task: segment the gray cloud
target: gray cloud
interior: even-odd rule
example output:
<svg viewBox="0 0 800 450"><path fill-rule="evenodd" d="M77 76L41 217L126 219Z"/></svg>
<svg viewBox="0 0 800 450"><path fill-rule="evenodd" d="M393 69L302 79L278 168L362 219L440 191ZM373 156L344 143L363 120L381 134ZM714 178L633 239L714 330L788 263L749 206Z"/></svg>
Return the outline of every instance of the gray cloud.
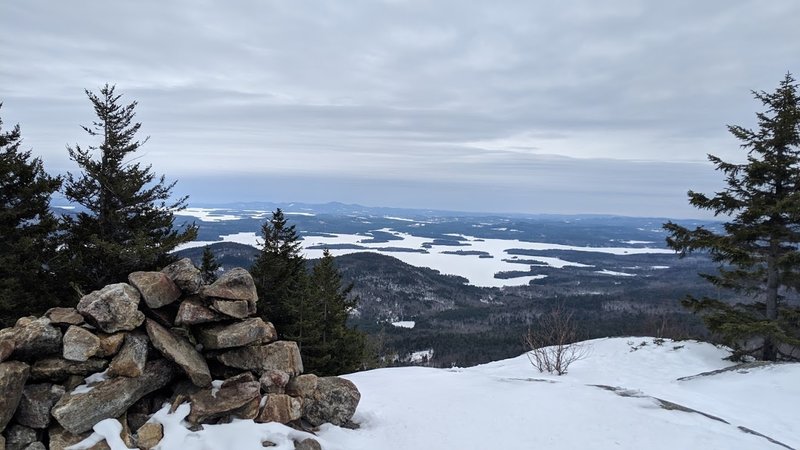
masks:
<svg viewBox="0 0 800 450"><path fill-rule="evenodd" d="M553 2L359 1L235 2L58 2L34 0L0 4L0 95L5 123L21 123L25 140L53 171L72 170L64 145L89 141L78 126L93 119L82 89L115 82L127 100L139 100L138 118L152 139L142 151L156 169L193 186L193 199L220 197L208 187L228 180L227 196L245 196L247 186L231 179L290 179L302 198L280 197L284 200L355 201L377 205L533 212L607 212L656 215L697 215L684 205L686 189L717 186L717 174L703 162L707 152L740 159L738 143L727 134L724 123L752 125L757 107L748 90L773 88L786 71L798 72L800 4L794 1L672 1ZM192 183L200 177L217 176L219 183ZM264 186L264 200L276 200Z"/></svg>

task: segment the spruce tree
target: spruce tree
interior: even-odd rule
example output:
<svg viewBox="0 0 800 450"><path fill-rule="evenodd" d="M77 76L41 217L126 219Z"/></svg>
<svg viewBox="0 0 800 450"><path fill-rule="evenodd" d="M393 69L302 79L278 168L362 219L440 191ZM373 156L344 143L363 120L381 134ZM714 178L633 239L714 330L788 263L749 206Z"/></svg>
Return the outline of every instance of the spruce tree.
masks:
<svg viewBox="0 0 800 450"><path fill-rule="evenodd" d="M85 209L73 217L67 217L65 223L65 250L70 258L71 278L83 290L97 289L107 284L125 280L129 273L138 270L157 270L173 260L169 252L180 244L193 240L198 230L193 225L178 229L174 227L173 211L185 208L187 197L171 200L171 192L176 182L166 183L164 175L157 177L148 165L143 166L133 154L147 141L136 138L141 124L134 121L136 102L123 105L113 86L105 85L97 95L87 90L86 94L91 102L98 119L90 125L81 127L92 137L100 141L98 145L68 147L69 156L83 171L79 174L67 174L64 195Z"/></svg>
<svg viewBox="0 0 800 450"><path fill-rule="evenodd" d="M358 298L351 296L352 284L343 286L341 275L330 252L326 248L322 257L312 269L310 285L310 297L318 307L320 318L319 339L309 356L309 370L319 375L336 375L357 371L361 366L366 354L366 338L364 334L347 326L348 315L357 307Z"/></svg>
<svg viewBox="0 0 800 450"><path fill-rule="evenodd" d="M51 195L58 190L62 179L47 175L40 158L32 158L31 151L21 150L21 136L19 124L8 131L3 131L0 118L0 328L13 324L17 317L32 314L40 314L50 307L58 305L59 287L59 280L54 271L54 263L56 256L56 242L57 220L49 209Z"/></svg>
<svg viewBox="0 0 800 450"><path fill-rule="evenodd" d="M200 270L204 283L210 284L217 280L217 271L219 270L220 266L210 248L210 246L206 245L203 251Z"/></svg>
<svg viewBox="0 0 800 450"><path fill-rule="evenodd" d="M766 361L788 357L786 350L800 347L800 311L797 307L797 289L800 284L800 156L800 102L795 81L788 73L774 92L752 92L764 106L765 111L757 114L758 129L753 130L738 126L728 127L746 152L746 162L740 164L730 163L712 155L707 157L725 177L726 187L712 196L689 191L689 204L729 219L720 233L701 226L691 230L671 222L664 225L669 234L667 245L683 254L693 251L707 251L720 266L718 274L703 274L705 278L718 287L751 296L752 302L733 304L718 299L686 297L683 304L702 315L709 329L734 348L734 359L749 354Z"/></svg>

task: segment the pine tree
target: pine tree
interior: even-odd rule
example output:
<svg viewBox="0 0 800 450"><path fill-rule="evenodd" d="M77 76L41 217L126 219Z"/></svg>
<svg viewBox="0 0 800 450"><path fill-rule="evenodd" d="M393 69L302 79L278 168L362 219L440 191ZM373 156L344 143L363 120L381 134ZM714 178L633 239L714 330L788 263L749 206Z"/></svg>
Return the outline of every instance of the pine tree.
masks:
<svg viewBox="0 0 800 450"><path fill-rule="evenodd" d="M302 254L299 239L294 225L289 226L280 207L272 214L272 218L263 224L261 230L264 241L262 249L250 271L254 279L259 296L258 308L260 317L273 323L280 336L289 339L299 339L301 325L294 320L299 312L304 309L307 291L307 274L305 268L305 260Z"/></svg>
<svg viewBox="0 0 800 450"><path fill-rule="evenodd" d="M21 151L21 135L19 125L3 133L1 118L0 120L0 327L11 325L17 317L32 314L40 314L49 307L57 305L59 281L53 269L56 255L56 241L57 221L49 209L51 195L58 190L61 184L61 178L49 176L45 171L41 159L31 157L31 151Z"/></svg>
<svg viewBox="0 0 800 450"><path fill-rule="evenodd" d="M156 177L150 166L132 162L136 159L133 155L148 139L138 140L136 136L142 124L134 122L136 102L124 105L120 102L121 95L116 95L114 86L105 85L98 95L86 90L98 119L90 126L81 127L91 136L100 139L99 145L83 148L78 145L68 148L69 156L83 170L79 175L67 174L64 194L68 199L83 206L87 210L65 220L65 250L69 254L72 280L82 289L93 290L110 283L124 281L129 273L136 270L155 270L167 264L174 258L168 253L179 244L193 240L198 230L192 225L179 230L174 227L173 211L185 208L187 197L171 200L171 192L176 182L166 183L164 176Z"/></svg>
<svg viewBox="0 0 800 450"><path fill-rule="evenodd" d="M210 284L217 280L217 271L219 270L220 266L210 248L210 246L206 245L203 251L200 270L205 284Z"/></svg>
<svg viewBox="0 0 800 450"><path fill-rule="evenodd" d="M348 315L357 307L358 299L350 295L353 288L352 284L343 287L341 275L330 252L326 249L312 271L310 286L310 295L319 310L320 318L320 335L315 347L311 349L308 359L309 370L319 375L336 375L357 371L366 357L366 338L364 334L347 326Z"/></svg>
<svg viewBox="0 0 800 450"><path fill-rule="evenodd" d="M752 130L739 126L729 126L729 131L742 142L741 146L747 153L746 164L733 164L709 154L709 159L725 176L726 188L711 197L689 190L689 203L698 208L711 211L717 216L730 217L721 233L702 227L691 230L671 222L664 225L669 234L668 245L683 255L692 251L708 251L715 262L721 263L718 275L704 274L705 278L718 287L749 295L754 299L748 303L732 304L716 299L687 297L683 304L702 315L709 329L734 348L734 359L749 354L765 360L774 360L788 356L784 350L800 347L800 309L790 306L790 297L797 299L797 289L800 283L800 126L800 103L794 78L788 73L774 93L752 92L764 106L766 111L757 114L758 130Z"/></svg>

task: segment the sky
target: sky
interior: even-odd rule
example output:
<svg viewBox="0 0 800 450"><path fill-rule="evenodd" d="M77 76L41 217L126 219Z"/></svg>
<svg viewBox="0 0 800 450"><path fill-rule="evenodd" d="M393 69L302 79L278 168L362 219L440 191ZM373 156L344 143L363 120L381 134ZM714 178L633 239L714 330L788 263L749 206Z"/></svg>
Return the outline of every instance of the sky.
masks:
<svg viewBox="0 0 800 450"><path fill-rule="evenodd" d="M761 104L753 99L751 90L774 90L787 72L800 73L800 3L795 0L725 0L656 2L645 0L505 1L359 0L337 1L138 1L134 2L11 0L0 2L0 115L6 128L19 122L25 143L53 174L77 170L67 156L67 145L98 144L80 128L95 119L84 89L96 91L107 82L113 84L126 102L136 101L142 137L151 136L136 156L177 183L174 193L190 195L191 204L248 201L346 202L366 205L490 212L555 213L592 213L685 218L709 216L688 206L686 191L713 192L721 187L721 175L705 160L708 152L736 162L745 156L725 124L753 127Z"/></svg>

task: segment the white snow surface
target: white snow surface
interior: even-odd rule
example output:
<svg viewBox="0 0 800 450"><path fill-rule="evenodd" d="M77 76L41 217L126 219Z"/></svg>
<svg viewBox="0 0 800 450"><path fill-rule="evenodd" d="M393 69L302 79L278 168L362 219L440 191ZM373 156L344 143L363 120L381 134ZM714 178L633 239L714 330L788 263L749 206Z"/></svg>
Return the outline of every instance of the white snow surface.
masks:
<svg viewBox="0 0 800 450"><path fill-rule="evenodd" d="M217 222L235 220L241 219L242 217L230 214L220 213L218 211L228 211L217 208L206 208L192 207L190 208L186 208L182 210L173 211L173 215L194 217L204 222Z"/></svg>
<svg viewBox="0 0 800 450"><path fill-rule="evenodd" d="M380 369L344 376L355 383L363 395L353 420L361 425L357 431L324 424L316 438L325 450L369 450L414 449L423 450L636 449L673 450L677 449L738 450L784 448L763 437L741 431L740 427L751 429L793 448L800 448L800 434L797 421L797 402L800 397L800 364L778 364L678 380L685 377L727 367L733 364L722 359L729 353L710 344L691 341L657 343L652 337L612 338L587 341L588 357L573 364L565 376L542 374L533 369L525 355L510 359L464 369L439 369L415 367ZM165 425L165 435L159 450L223 449L262 450L261 442L266 439L276 444L275 450L293 450L292 439L301 440L311 435L276 424L257 424L249 420L237 420L230 424L206 426L199 432L190 432L182 422L191 408L186 403L169 415L167 406L150 419ZM93 438L117 432L113 419L97 424ZM698 411L664 409L656 398ZM597 386L602 385L624 391L625 396ZM126 448L116 441L110 445L113 450Z"/></svg>
<svg viewBox="0 0 800 450"><path fill-rule="evenodd" d="M403 328L413 329L415 326L415 321L396 321L398 322L393 322L391 323L394 327Z"/></svg>
<svg viewBox="0 0 800 450"><path fill-rule="evenodd" d="M358 252L375 252L395 257L408 264L419 267L428 267L439 271L444 274L458 275L468 279L470 284L477 286L496 287L526 285L533 280L544 278L546 275L540 274L504 279L494 278L495 273L507 271L527 271L530 265L508 262L513 259L535 260L540 264L555 268L562 268L567 266L582 267L591 267L584 264L546 256L509 255L507 251L511 249L540 250L569 250L624 255L655 253L668 254L675 253L671 250L662 248L598 247L583 247L549 243L519 241L515 239L479 239L471 236L453 235L463 239L464 246L451 246L433 245L426 250L422 245L432 243L432 238L421 237L385 228L377 231L389 233L400 239L382 243L363 242L372 238L370 234L337 234L329 236L308 236L301 241L307 258L322 258L323 249L308 249L312 246L328 246L344 244L358 245L363 248L344 249L338 248L329 249L334 256ZM234 234L222 236L222 242L234 242L260 248L261 238L252 232L241 232ZM459 255L445 252L458 250L486 252L493 258L481 258L476 255ZM180 246L175 250L208 245L214 243L210 241L195 241ZM395 252L382 250L389 247L416 250L425 249L428 253L412 252Z"/></svg>

